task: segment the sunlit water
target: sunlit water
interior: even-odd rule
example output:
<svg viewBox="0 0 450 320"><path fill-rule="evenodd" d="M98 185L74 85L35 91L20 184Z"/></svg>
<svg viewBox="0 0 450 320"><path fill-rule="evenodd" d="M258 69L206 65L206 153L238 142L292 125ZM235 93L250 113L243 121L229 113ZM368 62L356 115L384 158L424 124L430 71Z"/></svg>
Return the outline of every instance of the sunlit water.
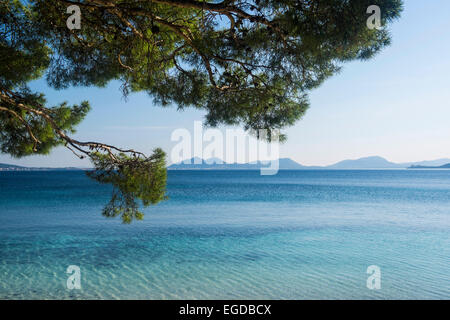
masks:
<svg viewBox="0 0 450 320"><path fill-rule="evenodd" d="M124 226L119 219L108 219L101 216L101 210L110 195L110 188L91 181L81 172L0 172L0 299L374 299L450 299L450 171L400 170L396 171L281 171L275 176L260 176L258 171L169 171L168 201L146 210L145 220ZM69 290L66 285L68 265L78 265L81 270L81 290ZM366 284L370 264L381 268L381 290L369 290Z"/></svg>

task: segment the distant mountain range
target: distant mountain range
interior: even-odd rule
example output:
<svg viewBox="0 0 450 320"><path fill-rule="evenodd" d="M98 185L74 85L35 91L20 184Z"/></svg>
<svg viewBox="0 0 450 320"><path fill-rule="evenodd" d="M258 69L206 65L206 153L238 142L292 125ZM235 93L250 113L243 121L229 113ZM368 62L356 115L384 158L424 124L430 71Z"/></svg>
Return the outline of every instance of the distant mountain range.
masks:
<svg viewBox="0 0 450 320"><path fill-rule="evenodd" d="M375 156L351 160L346 160L327 166L305 166L296 162L289 158L279 158L279 169L284 170L296 170L319 169L402 169L409 168L413 166L433 167L438 166L450 165L450 159L442 159L426 161L403 163L393 163L381 157ZM183 163L172 164L167 168L170 170L197 169L215 169L219 170L240 169L256 170L267 166L266 164L262 165L261 162L247 163L238 164L240 163L226 163L217 158L213 158L206 160L198 158L193 158Z"/></svg>
<svg viewBox="0 0 450 320"><path fill-rule="evenodd" d="M447 158L427 161L400 163L393 163L381 157L375 156L351 160L344 160L328 166L307 166L300 164L289 158L279 158L279 170L300 170L323 169L337 170L354 169L445 169L450 169L450 159ZM264 167L268 167L268 164L259 162L247 163L226 163L217 158L212 158L206 160L198 158L193 158L185 162L179 163L168 166L169 170L258 170ZM0 163L0 171L35 171L64 170L84 170L86 169L72 167L62 168L46 168L26 167Z"/></svg>
<svg viewBox="0 0 450 320"><path fill-rule="evenodd" d="M402 164L397 164L389 161L381 157L374 156L372 157L368 157L352 160L347 160L341 161L337 163L326 167L328 169L376 169L380 168L387 169L404 168L408 167Z"/></svg>

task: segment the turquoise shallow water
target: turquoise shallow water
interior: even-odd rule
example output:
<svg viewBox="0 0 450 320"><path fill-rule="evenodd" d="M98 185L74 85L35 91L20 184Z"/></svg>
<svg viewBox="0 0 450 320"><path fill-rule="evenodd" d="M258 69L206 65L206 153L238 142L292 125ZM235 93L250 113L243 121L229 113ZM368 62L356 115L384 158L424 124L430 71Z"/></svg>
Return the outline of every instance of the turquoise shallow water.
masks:
<svg viewBox="0 0 450 320"><path fill-rule="evenodd" d="M81 172L0 172L0 299L420 299L450 299L450 171L399 171L281 171L275 176L260 176L258 171L169 171L168 188L169 200L146 210L145 220L124 226L118 219L105 219L100 213L110 194L110 189L90 180ZM381 268L381 290L368 290L366 268L375 264ZM71 264L81 268L81 290L68 290L66 269Z"/></svg>

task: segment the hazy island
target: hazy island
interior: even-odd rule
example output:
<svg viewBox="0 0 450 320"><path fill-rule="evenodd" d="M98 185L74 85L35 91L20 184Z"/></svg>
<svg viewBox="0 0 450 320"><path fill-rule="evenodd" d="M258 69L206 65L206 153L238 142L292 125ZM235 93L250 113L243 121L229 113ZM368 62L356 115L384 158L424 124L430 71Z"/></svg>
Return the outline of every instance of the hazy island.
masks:
<svg viewBox="0 0 450 320"><path fill-rule="evenodd" d="M440 166L432 166L414 165L411 166L407 169L450 169L450 163Z"/></svg>

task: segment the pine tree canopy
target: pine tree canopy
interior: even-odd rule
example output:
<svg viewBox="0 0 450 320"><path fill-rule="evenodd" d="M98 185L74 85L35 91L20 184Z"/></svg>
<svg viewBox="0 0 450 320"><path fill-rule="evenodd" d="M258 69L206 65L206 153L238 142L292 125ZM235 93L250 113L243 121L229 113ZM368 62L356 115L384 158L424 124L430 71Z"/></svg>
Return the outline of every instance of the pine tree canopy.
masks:
<svg viewBox="0 0 450 320"><path fill-rule="evenodd" d="M113 198L104 211L105 216L121 216L124 222L142 218L137 199L145 206L165 200L165 153L159 148L150 155L97 142L84 142L71 138L77 125L91 109L87 100L73 106L63 103L56 106L46 106L44 93L32 92L27 86L28 81L45 77L49 85L57 89L73 86L105 86L112 80L121 80L124 95L140 91L147 92L157 105L173 105L181 109L192 107L206 111L205 123L212 126L221 124L241 125L246 129L281 129L293 124L302 117L309 106L307 94L329 77L339 72L345 61L368 60L390 43L389 24L401 15L402 0L256 0L250 1L234 0L211 1L203 0L33 0L29 1L0 0L0 152L20 157L36 154L48 154L54 146L64 145L80 157L89 157L96 168L88 174L98 181L114 185ZM366 9L373 5L379 6L381 14L381 28L368 28L367 21L370 16ZM67 8L74 5L81 9L80 29L69 28Z"/></svg>

